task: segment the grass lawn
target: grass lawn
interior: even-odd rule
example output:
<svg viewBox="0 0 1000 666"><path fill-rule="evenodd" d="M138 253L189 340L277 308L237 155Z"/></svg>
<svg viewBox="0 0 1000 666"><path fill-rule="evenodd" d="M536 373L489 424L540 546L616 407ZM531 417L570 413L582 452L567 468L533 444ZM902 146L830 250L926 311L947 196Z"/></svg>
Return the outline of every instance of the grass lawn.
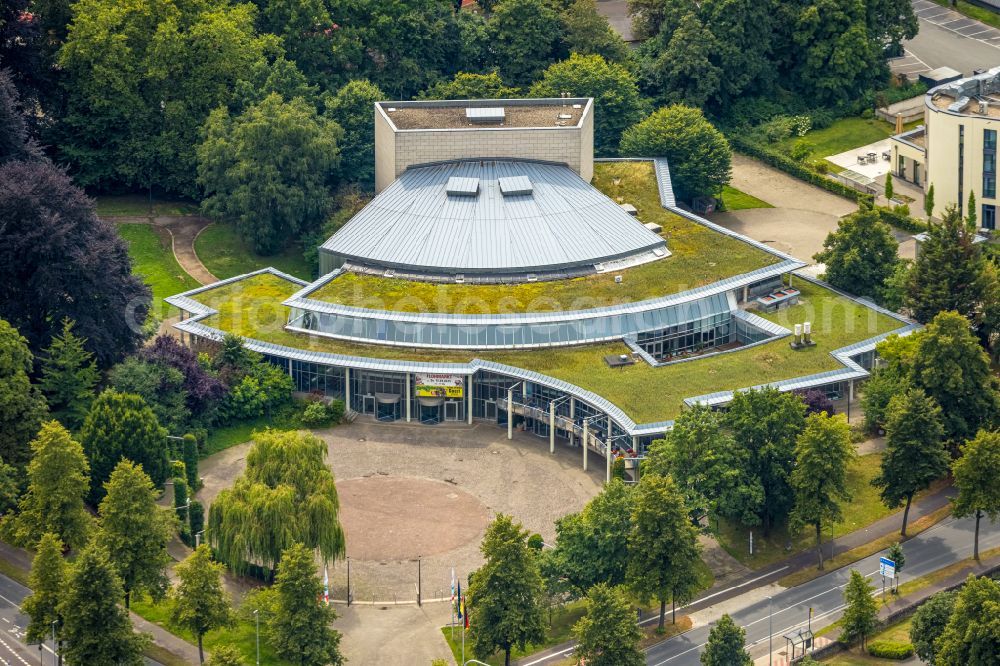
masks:
<svg viewBox="0 0 1000 666"><path fill-rule="evenodd" d="M834 666L850 666L880 664L886 665L893 664L900 664L899 660L893 660L876 658L866 654L857 654L857 648L853 648L852 652L839 653L829 658L822 660L822 663ZM871 637L868 642L883 640L910 643L909 631L912 621L912 615L904 620L889 626ZM831 627L839 624L835 623Z"/></svg>
<svg viewBox="0 0 1000 666"><path fill-rule="evenodd" d="M223 279L255 271L269 266L303 279L311 279L314 269L304 259L301 248L298 244L294 244L274 256L258 256L247 243L243 240L232 226L224 223L214 223L200 232L195 241L195 250L199 258L209 271L219 279Z"/></svg>
<svg viewBox="0 0 1000 666"><path fill-rule="evenodd" d="M537 282L506 286L467 284L437 284L351 273L343 275L311 294L310 298L353 306L394 311L474 314L572 310L600 307L649 299L690 289L777 263L779 258L743 242L717 233L703 226L671 213L662 208L651 162L596 163L593 185L613 199L634 204L641 222L655 222L661 226L670 257L619 271L567 280ZM622 284L615 283L615 274L624 277Z"/></svg>
<svg viewBox="0 0 1000 666"><path fill-rule="evenodd" d="M254 433L268 428L283 430L297 430L307 428L301 421L301 417L304 404L298 400L270 416L265 416L231 425L210 429L204 446L200 455L204 458L236 445L250 441Z"/></svg>
<svg viewBox="0 0 1000 666"><path fill-rule="evenodd" d="M256 658L255 627L252 622L240 619L233 627L215 630L206 634L203 641L205 650L210 653L215 647L223 645L233 645L238 649L247 663L254 663ZM192 644L197 645L196 637L189 632L174 625L169 621L171 610L171 603L168 599L155 604L147 597L141 599L137 598L132 601L131 609L145 619L161 626ZM277 656L265 636L262 629L260 644L261 664L269 666L291 666L291 662Z"/></svg>
<svg viewBox="0 0 1000 666"><path fill-rule="evenodd" d="M950 0L932 0L941 6L956 10L961 14L995 28L1000 28L1000 16L995 12L980 6L962 0L958 0L956 7L952 6Z"/></svg>
<svg viewBox="0 0 1000 666"><path fill-rule="evenodd" d="M773 208L773 205L766 202L751 195L738 190L730 186L726 185L723 190L721 197L723 202L724 210L729 211L758 208Z"/></svg>
<svg viewBox="0 0 1000 666"><path fill-rule="evenodd" d="M138 275L151 287L153 294L153 314L163 317L170 308L162 303L162 298L199 286L198 282L184 271L173 256L169 234L164 230L145 224L118 224L117 228L120 235L127 241L134 272Z"/></svg>
<svg viewBox="0 0 1000 666"><path fill-rule="evenodd" d="M151 212L149 199L147 195L139 194L127 194L125 195L103 195L95 198L97 213L100 217L111 216L149 216ZM177 216L194 215L199 212L198 205L192 201L184 200L171 200L154 198L152 202L152 214L158 216Z"/></svg>
<svg viewBox="0 0 1000 666"><path fill-rule="evenodd" d="M837 120L826 128L811 130L802 137L791 137L780 142L775 146L782 152L787 153L800 139L811 145L811 151L805 161L812 161L841 153L851 149L886 139L895 133L895 125L878 119L865 119L858 117L850 117Z"/></svg>
<svg viewBox="0 0 1000 666"><path fill-rule="evenodd" d="M681 411L684 398L725 390L729 390L836 369L842 367L828 352L900 327L899 322L811 283L796 282L802 293L799 305L764 316L787 328L805 321L813 322L814 347L798 351L791 350L786 340L777 340L747 350L659 368L640 363L622 368L609 368L601 359L606 355L628 353L626 345L616 341L583 346L529 350L467 351L447 351L361 344L284 330L288 309L279 303L298 290L298 286L268 274L200 293L195 299L220 311L202 322L207 325L243 336L295 348L364 357L418 361L466 363L476 357L539 372L598 393L615 403L639 424L675 418Z"/></svg>

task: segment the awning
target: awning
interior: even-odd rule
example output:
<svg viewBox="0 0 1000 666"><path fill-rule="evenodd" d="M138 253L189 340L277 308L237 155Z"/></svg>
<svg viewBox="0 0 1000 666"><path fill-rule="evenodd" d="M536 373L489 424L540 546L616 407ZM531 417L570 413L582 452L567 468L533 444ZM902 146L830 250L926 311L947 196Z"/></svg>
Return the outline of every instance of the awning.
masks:
<svg viewBox="0 0 1000 666"><path fill-rule="evenodd" d="M400 394L379 393L375 393L375 397L376 401L380 404L395 404L399 402L401 398Z"/></svg>
<svg viewBox="0 0 1000 666"><path fill-rule="evenodd" d="M421 406L426 407L437 407L441 406L444 402L444 398L436 397L417 397L418 401Z"/></svg>

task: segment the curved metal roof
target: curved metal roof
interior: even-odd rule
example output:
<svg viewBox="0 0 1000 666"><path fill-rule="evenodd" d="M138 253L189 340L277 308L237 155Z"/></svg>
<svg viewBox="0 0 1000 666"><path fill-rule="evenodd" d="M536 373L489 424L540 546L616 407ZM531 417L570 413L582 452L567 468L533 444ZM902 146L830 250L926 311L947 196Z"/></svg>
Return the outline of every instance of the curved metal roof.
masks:
<svg viewBox="0 0 1000 666"><path fill-rule="evenodd" d="M638 255L665 246L665 241L564 165L525 161L454 161L408 169L324 244L321 249L357 263L419 272L500 274L552 270L598 263ZM479 184L478 194L469 197L447 193L448 183L453 178L476 179ZM532 184L530 194L501 193L499 179L524 177Z"/></svg>

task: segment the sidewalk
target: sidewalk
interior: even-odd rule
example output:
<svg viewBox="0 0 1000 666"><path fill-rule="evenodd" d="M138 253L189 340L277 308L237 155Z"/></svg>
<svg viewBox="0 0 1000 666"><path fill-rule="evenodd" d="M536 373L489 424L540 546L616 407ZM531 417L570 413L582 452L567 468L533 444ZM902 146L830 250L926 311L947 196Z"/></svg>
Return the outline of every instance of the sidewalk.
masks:
<svg viewBox="0 0 1000 666"><path fill-rule="evenodd" d="M773 584L779 579L792 573L810 568L815 569L817 564L816 552L810 548L762 569L752 570L738 578L715 585L694 601L680 608L687 614L716 607L720 617L724 612L723 603L757 588ZM902 509L881 519L864 528L824 543L824 554L825 560L888 535L898 534L901 526L902 514ZM910 525L920 518L931 514L948 504L953 490L951 486L946 486L914 502L910 510L909 521ZM568 652L575 643L567 642L515 661L515 665L544 664L544 657ZM716 613L708 613L699 618L703 622L714 621Z"/></svg>

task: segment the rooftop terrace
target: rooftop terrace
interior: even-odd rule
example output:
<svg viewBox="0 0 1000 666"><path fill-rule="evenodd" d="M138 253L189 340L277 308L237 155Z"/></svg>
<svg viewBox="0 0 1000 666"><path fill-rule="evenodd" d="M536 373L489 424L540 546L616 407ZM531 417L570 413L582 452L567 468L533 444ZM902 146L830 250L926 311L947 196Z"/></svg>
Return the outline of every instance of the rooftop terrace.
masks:
<svg viewBox="0 0 1000 666"><path fill-rule="evenodd" d="M724 235L663 209L652 162L607 162L595 164L594 186L615 201L635 205L640 222L659 224L672 256L629 268L564 280L507 285L457 284L429 283L346 272L309 295L310 299L357 307L405 312L426 312L450 314L493 314L586 309L639 301L680 292L779 263L783 259L737 239ZM622 283L615 283L615 275L622 275Z"/></svg>
<svg viewBox="0 0 1000 666"><path fill-rule="evenodd" d="M682 410L683 398L736 389L843 368L829 352L902 327L901 322L815 284L795 281L802 293L798 305L762 317L788 328L795 324L811 320L815 347L797 351L790 350L787 340L777 340L750 348L658 368L642 363L612 369L602 361L605 355L627 354L631 351L621 342L572 347L484 352L452 352L359 344L283 330L289 310L279 304L300 289L299 285L270 274L260 274L203 291L190 298L219 311L200 322L219 330L262 341L298 349L369 358L445 363L466 363L475 358L505 364L541 373L603 396L623 410L637 424L674 419Z"/></svg>
<svg viewBox="0 0 1000 666"><path fill-rule="evenodd" d="M458 129L477 127L525 128L543 127L547 128L559 126L574 127L578 125L586 107L587 99L568 99L565 104L548 100L526 100L505 99L501 100L471 103L463 100L434 102L421 101L416 103L402 102L379 102L380 107L397 130ZM503 120L495 123L470 121L465 110L469 108L504 108Z"/></svg>

